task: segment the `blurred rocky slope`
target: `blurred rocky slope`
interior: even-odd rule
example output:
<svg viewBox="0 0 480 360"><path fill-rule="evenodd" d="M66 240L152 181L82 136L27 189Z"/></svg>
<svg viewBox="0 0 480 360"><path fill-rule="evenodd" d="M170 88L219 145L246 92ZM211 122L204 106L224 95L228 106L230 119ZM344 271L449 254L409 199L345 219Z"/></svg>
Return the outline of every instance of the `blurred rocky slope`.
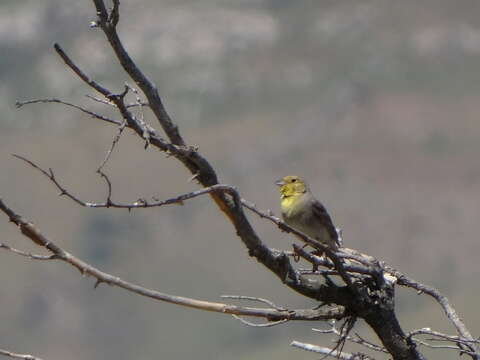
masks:
<svg viewBox="0 0 480 360"><path fill-rule="evenodd" d="M275 179L288 173L304 174L344 231L346 245L382 258L417 279L441 288L453 301L473 332L480 333L480 321L474 299L478 298L476 259L480 246L477 235L479 180L480 43L479 4L473 1L342 1L168 1L123 1L119 31L130 53L157 83L168 109L188 141L199 147L216 168L222 181L238 186L243 196L278 213ZM53 53L52 42L58 42L93 78L119 91L126 80L99 31L87 27L95 14L89 1L1 1L0 6L0 195L13 207L32 220L62 245L103 269L161 291L214 300L226 293L263 296L286 306L314 306L310 302L286 290L274 277L252 262L231 228L206 197L179 206L133 212L82 209L60 197L46 180L8 154L20 153L53 170L74 192L91 201L103 199L105 188L95 173L117 130L60 105L35 105L16 110L14 101L53 96L78 103L110 115L112 111L84 97L92 92L77 80ZM309 331L313 324L294 324L272 329L248 329L228 318L144 300L105 286L93 291L93 284L61 264L31 262L0 252L1 318L0 334L6 346L47 358L151 358L158 355L172 359L261 358L312 358L288 347L289 340L323 341ZM125 133L106 169L114 181L114 198L129 201L150 196L165 198L196 188L180 165ZM400 290L398 303L406 329L438 325L442 316L433 303ZM261 236L271 246L288 249L293 240L252 215ZM3 242L36 250L5 221L0 227Z"/></svg>

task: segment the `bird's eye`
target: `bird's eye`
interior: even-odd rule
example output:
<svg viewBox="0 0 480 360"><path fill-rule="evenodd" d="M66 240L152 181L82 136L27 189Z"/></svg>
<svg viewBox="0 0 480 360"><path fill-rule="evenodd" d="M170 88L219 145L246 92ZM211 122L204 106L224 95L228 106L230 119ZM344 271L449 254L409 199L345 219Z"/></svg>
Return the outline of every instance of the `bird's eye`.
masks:
<svg viewBox="0 0 480 360"><path fill-rule="evenodd" d="M295 179L292 179L292 182L296 182L297 179L293 178Z"/></svg>

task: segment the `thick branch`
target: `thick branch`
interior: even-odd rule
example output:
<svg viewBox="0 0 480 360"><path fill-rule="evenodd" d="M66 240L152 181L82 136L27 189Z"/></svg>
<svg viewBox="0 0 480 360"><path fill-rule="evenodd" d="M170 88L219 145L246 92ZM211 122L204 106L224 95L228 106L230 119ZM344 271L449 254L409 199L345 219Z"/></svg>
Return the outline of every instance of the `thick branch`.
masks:
<svg viewBox="0 0 480 360"><path fill-rule="evenodd" d="M92 0L97 10L98 24L105 34L120 63L125 71L136 83L148 99L150 107L170 140L174 145L184 146L185 143L178 130L178 126L173 123L164 106L161 99L156 85L151 80L147 78L135 63L125 49L117 34L116 28L119 18L119 3L114 1L114 9L111 13L115 16L109 16L108 12L103 0Z"/></svg>

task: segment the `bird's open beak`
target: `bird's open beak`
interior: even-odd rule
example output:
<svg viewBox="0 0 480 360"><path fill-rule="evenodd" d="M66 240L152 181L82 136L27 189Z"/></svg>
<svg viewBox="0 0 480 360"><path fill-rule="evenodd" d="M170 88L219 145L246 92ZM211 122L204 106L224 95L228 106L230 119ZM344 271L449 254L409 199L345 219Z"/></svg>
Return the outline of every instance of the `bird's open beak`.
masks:
<svg viewBox="0 0 480 360"><path fill-rule="evenodd" d="M281 178L280 180L278 180L274 183L278 186L282 186L286 184L285 183Z"/></svg>

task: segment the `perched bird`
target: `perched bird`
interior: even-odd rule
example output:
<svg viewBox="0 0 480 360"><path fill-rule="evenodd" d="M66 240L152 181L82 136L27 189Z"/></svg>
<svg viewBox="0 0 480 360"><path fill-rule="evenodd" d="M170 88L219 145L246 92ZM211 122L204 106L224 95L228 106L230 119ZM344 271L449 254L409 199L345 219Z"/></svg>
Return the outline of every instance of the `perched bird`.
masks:
<svg viewBox="0 0 480 360"><path fill-rule="evenodd" d="M332 221L330 216L323 205L314 197L305 181L298 176L286 176L275 183L280 187L281 201L281 208L282 216L285 222L292 227L310 237L328 246L330 249L335 250L339 248L339 239L337 231Z"/></svg>

